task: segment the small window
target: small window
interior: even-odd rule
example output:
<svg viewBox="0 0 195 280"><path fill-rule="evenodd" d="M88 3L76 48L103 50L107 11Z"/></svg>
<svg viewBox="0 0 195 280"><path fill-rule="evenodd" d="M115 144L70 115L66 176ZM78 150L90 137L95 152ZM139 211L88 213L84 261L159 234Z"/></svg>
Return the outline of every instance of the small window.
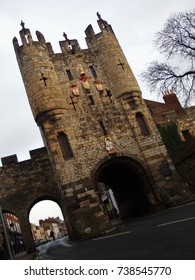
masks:
<svg viewBox="0 0 195 280"><path fill-rule="evenodd" d="M69 80L73 80L73 78L72 74L70 70L66 70L67 75L69 79Z"/></svg>
<svg viewBox="0 0 195 280"><path fill-rule="evenodd" d="M105 127L103 121L99 121L100 126L104 135L107 135L107 132Z"/></svg>
<svg viewBox="0 0 195 280"><path fill-rule="evenodd" d="M69 43L68 48L68 50L70 50L72 54L75 54L76 52L74 45L71 43Z"/></svg>
<svg viewBox="0 0 195 280"><path fill-rule="evenodd" d="M67 135L63 132L60 132L58 135L58 139L62 153L65 160L72 158L73 156L72 150L70 145L68 139Z"/></svg>
<svg viewBox="0 0 195 280"><path fill-rule="evenodd" d="M172 175L172 173L168 163L167 160L164 160L160 165L160 170L163 176L166 177Z"/></svg>
<svg viewBox="0 0 195 280"><path fill-rule="evenodd" d="M144 117L142 113L137 113L136 115L136 119L141 131L142 135L144 136L148 136L150 134L148 128L144 119Z"/></svg>
<svg viewBox="0 0 195 280"><path fill-rule="evenodd" d="M95 79L97 76L96 72L93 66L89 66L89 68L91 72L91 73Z"/></svg>
<svg viewBox="0 0 195 280"><path fill-rule="evenodd" d="M109 98L110 102L111 104L112 102L112 94L110 90L106 89L106 96Z"/></svg>
<svg viewBox="0 0 195 280"><path fill-rule="evenodd" d="M94 99L93 99L92 95L88 95L91 105L95 105Z"/></svg>
<svg viewBox="0 0 195 280"><path fill-rule="evenodd" d="M185 141L189 141L192 140L192 136L190 132L188 131L190 130L183 130L182 132L183 138L184 136Z"/></svg>

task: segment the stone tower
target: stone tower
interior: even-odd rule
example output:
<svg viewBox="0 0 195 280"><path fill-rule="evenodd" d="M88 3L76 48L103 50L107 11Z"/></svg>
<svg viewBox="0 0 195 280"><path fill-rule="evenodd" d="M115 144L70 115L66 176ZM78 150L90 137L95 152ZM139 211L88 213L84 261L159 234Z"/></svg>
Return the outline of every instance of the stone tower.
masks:
<svg viewBox="0 0 195 280"><path fill-rule="evenodd" d="M88 49L81 49L77 40L68 38L67 34L63 33L64 40L60 41L61 53L54 53L51 44L47 42L41 33L37 31L37 41L33 40L30 30L26 28L23 22L20 36L23 43L20 47L17 38L12 39L17 59L34 118L40 130L51 161L58 187L64 200L62 209L71 239L81 239L99 235L110 229L110 222L108 216L108 210L105 205L105 195L111 189L114 195L121 219L141 214L164 205L175 203L181 198L184 190L183 186L168 155L151 115L142 97L140 88L116 37L110 25L98 15L98 24L100 28L100 33L96 34L90 24L85 31Z"/></svg>

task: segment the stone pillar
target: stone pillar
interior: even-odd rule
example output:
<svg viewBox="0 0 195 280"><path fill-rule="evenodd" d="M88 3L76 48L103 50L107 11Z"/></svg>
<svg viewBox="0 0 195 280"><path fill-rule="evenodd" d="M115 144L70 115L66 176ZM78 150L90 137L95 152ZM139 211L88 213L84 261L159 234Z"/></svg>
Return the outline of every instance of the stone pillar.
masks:
<svg viewBox="0 0 195 280"><path fill-rule="evenodd" d="M27 253L31 253L36 251L35 243L33 239L31 228L31 224L29 223L29 219L27 215L19 215L18 217L20 222L21 232L23 236L23 238L25 249Z"/></svg>

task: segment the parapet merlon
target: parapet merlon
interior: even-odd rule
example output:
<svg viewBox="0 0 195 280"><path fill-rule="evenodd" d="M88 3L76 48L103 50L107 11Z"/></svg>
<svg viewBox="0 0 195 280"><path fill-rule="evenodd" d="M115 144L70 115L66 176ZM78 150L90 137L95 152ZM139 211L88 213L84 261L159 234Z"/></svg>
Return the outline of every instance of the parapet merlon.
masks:
<svg viewBox="0 0 195 280"><path fill-rule="evenodd" d="M20 33L20 37L22 42L22 45L32 44L36 44L37 43L45 45L48 49L49 53L53 53L54 54L51 43L46 41L44 36L40 31L36 31L36 34L38 41L34 41L31 34L30 29L29 29L25 27L25 24L22 20L21 23L22 28L19 33ZM98 18L97 22L99 26L101 32L97 34L96 35L91 24L87 27L85 31L86 37L86 41L88 41L92 40L97 36L98 36L103 33L110 33L114 34L113 30L110 24L107 23L107 21L103 20L100 15L101 14L97 13ZM80 45L76 39L69 39L67 34L63 31L63 36L65 40L59 42L62 53L66 53L73 54L77 53L81 51ZM14 36L13 41L14 47L17 52L19 51L20 47L18 41L19 40L15 37Z"/></svg>
<svg viewBox="0 0 195 280"><path fill-rule="evenodd" d="M42 159L46 157L48 157L48 153L46 147L41 147L43 148L40 148L29 151L30 157L31 158L20 162L18 162L18 159L16 154L8 156L1 158L2 165L3 167L6 166L16 165L29 162L36 160Z"/></svg>

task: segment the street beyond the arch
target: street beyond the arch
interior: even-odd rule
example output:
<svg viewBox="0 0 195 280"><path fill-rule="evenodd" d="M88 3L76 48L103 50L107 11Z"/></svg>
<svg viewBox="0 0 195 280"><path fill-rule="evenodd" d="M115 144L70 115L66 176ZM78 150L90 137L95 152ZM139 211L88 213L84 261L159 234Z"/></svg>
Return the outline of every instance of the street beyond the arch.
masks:
<svg viewBox="0 0 195 280"><path fill-rule="evenodd" d="M46 244L42 245L37 248L37 252L36 259L45 260L130 260L195 260L195 241L194 237L195 227L195 202L190 202L188 203L174 208L170 208L148 216L139 217L139 219L129 220L123 223L115 224L115 230L99 238L81 242L69 242L68 236ZM18 259L24 259L29 257L22 254L22 256L18 256Z"/></svg>

